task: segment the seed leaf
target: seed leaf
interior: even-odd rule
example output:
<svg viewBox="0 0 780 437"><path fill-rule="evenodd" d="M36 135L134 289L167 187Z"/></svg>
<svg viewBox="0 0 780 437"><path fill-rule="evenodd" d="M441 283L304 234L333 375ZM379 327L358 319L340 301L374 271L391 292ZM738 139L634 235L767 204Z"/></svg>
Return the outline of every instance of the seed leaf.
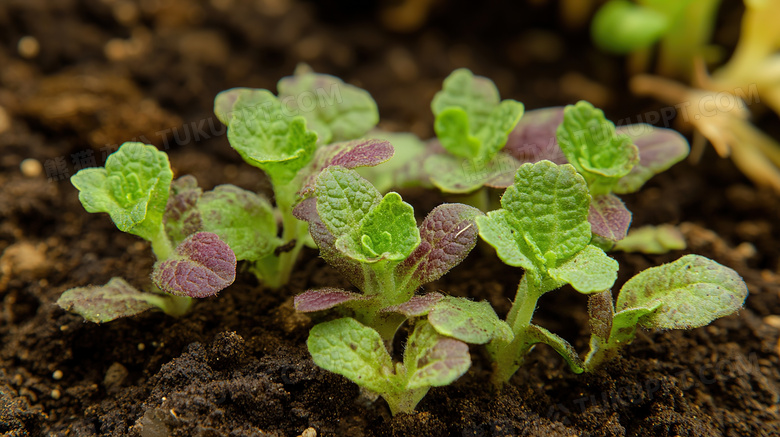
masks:
<svg viewBox="0 0 780 437"><path fill-rule="evenodd" d="M616 131L618 134L627 135L638 148L639 156L639 162L633 167L629 173L618 180L613 191L619 194L636 192L653 176L666 170L689 155L689 146L685 137L672 129L658 128L648 124L634 124L632 125L618 127Z"/></svg>
<svg viewBox="0 0 780 437"><path fill-rule="evenodd" d="M556 130L563 120L564 107L552 107L527 111L510 134L503 151L509 154L521 163L529 162L533 163L543 160L548 160L557 164L568 163L558 144L556 136Z"/></svg>
<svg viewBox="0 0 780 437"><path fill-rule="evenodd" d="M508 342L512 340L513 334L509 326L499 319L489 302L476 302L463 298L447 296L432 307L428 315L429 322L440 334L473 344L484 344L495 338L500 338Z"/></svg>
<svg viewBox="0 0 780 437"><path fill-rule="evenodd" d="M646 309L652 312L639 318L639 324L645 328L668 329L689 329L703 326L718 318L734 313L741 308L748 292L745 284L735 271L716 262L697 255L687 255L673 262L645 270L627 281L621 290L616 303L616 316L625 310Z"/></svg>
<svg viewBox="0 0 780 437"><path fill-rule="evenodd" d="M444 295L436 292L432 292L424 295L414 296L406 302L381 309L382 312L396 312L402 314L408 318L425 316L434 305L443 299Z"/></svg>
<svg viewBox="0 0 780 437"><path fill-rule="evenodd" d="M172 179L172 174L166 153L159 151L153 146L135 142L127 142L108 157L105 168L86 168L73 175L71 182L80 191L79 198L87 212L107 212L120 231L131 233L150 241L158 235L169 194L169 189Z"/></svg>
<svg viewBox="0 0 780 437"><path fill-rule="evenodd" d="M407 372L407 379L406 388L410 390L425 387L449 385L465 373L471 365L471 360L468 345L455 339L442 336L424 320L416 323L415 328L409 338L404 356L404 366Z"/></svg>
<svg viewBox="0 0 780 437"><path fill-rule="evenodd" d="M114 277L105 285L73 288L64 292L57 301L57 305L67 311L74 312L82 316L85 320L95 323L102 323L134 315L155 307L154 300L149 298L151 295L137 290L120 277Z"/></svg>
<svg viewBox="0 0 780 437"><path fill-rule="evenodd" d="M390 380L393 375L393 367L392 360L385 347L381 337L376 331L362 324L351 318L342 318L335 320L318 324L311 329L307 343L309 351L315 363L320 367L329 371L342 375L360 386L377 393L384 393L393 390L394 386Z"/></svg>
<svg viewBox="0 0 780 437"><path fill-rule="evenodd" d="M231 248L215 234L208 232L200 232L190 236L175 248L175 254L168 259L155 265L151 280L162 290L173 295L201 298L212 296L229 285L234 281L236 273L236 257Z"/></svg>
<svg viewBox="0 0 780 437"><path fill-rule="evenodd" d="M328 287L323 289L313 290L308 290L294 297L294 306L297 311L302 312L312 312L326 310L340 305L347 302L359 300L365 300L370 299L370 297L336 288Z"/></svg>
<svg viewBox="0 0 780 437"><path fill-rule="evenodd" d="M626 237L632 218L632 214L618 197L612 194L604 194L593 197L590 207L588 219L591 225L592 233L613 242L619 241Z"/></svg>

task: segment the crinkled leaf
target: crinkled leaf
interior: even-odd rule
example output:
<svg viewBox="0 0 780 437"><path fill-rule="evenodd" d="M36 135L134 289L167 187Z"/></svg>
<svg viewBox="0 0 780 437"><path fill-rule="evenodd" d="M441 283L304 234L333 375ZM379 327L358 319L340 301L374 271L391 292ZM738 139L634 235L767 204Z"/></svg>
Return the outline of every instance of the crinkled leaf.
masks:
<svg viewBox="0 0 780 437"><path fill-rule="evenodd" d="M235 254L237 260L257 260L271 253L278 246L277 227L272 207L268 201L254 193L232 185L219 185L212 190L203 194L198 204L198 208L202 218L204 229L214 233L223 241L228 244Z"/></svg>
<svg viewBox="0 0 780 437"><path fill-rule="evenodd" d="M362 137L377 124L379 117L377 105L369 93L363 89L345 83L335 76L314 73L306 66L299 66L293 76L283 78L278 83L279 97L289 112L305 117L309 126L316 131L321 144L327 144L331 142L344 141Z"/></svg>
<svg viewBox="0 0 780 437"><path fill-rule="evenodd" d="M168 259L155 265L151 280L162 290L173 295L201 298L212 296L229 285L234 281L236 273L236 257L231 248L215 234L208 232L200 232L190 236L175 248L175 254Z"/></svg>
<svg viewBox="0 0 780 437"><path fill-rule="evenodd" d="M409 300L401 304L390 306L382 309L381 312L396 312L402 314L408 318L419 317L427 314L433 306L444 298L444 295L436 292L432 292L424 295L414 296Z"/></svg>
<svg viewBox="0 0 780 437"><path fill-rule="evenodd" d="M468 345L455 339L442 336L424 320L416 323L415 328L409 338L404 355L404 366L407 372L406 388L410 390L424 387L439 386L445 386L455 381L467 371L471 364L471 360Z"/></svg>
<svg viewBox="0 0 780 437"><path fill-rule="evenodd" d="M408 257L420 243L420 233L416 225L413 208L402 200L398 193L392 192L385 195L383 199L366 214L357 230L337 239L336 247L350 257L363 262L372 262L380 260L402 261Z"/></svg>
<svg viewBox="0 0 780 437"><path fill-rule="evenodd" d="M197 203L203 191L198 186L196 178L191 175L185 175L172 182L163 220L168 237L174 245L180 243L188 236L201 230L203 226L199 210L197 208Z"/></svg>
<svg viewBox="0 0 780 437"><path fill-rule="evenodd" d="M294 306L297 311L302 312L312 312L326 310L338 306L347 302L370 299L370 297L336 288L329 287L321 289L313 290L308 290L294 297Z"/></svg>
<svg viewBox="0 0 780 437"><path fill-rule="evenodd" d="M627 135L638 148L639 156L639 162L633 167L629 173L618 180L614 188L614 192L621 194L634 192L640 189L642 185L655 175L664 171L683 159L688 155L690 149L686 138L674 130L654 127L648 124L635 124L631 125L618 127L615 131L621 135Z"/></svg>
<svg viewBox="0 0 780 437"><path fill-rule="evenodd" d="M319 249L321 257L329 264L334 267L352 283L359 288L363 289L364 279L364 273L360 263L342 255L335 247L336 238L327 228L317 211L317 198L307 198L302 201L294 208L293 213L295 217L309 223L309 231L312 238Z"/></svg>
<svg viewBox="0 0 780 437"><path fill-rule="evenodd" d="M496 337L508 342L512 340L513 336L511 329L507 324L499 319L489 302L476 302L463 298L447 296L435 305L428 314L428 319L431 324L440 334L473 344L485 344Z"/></svg>
<svg viewBox="0 0 780 437"><path fill-rule="evenodd" d="M640 325L647 328L668 329L701 327L716 319L733 313L741 308L748 292L746 285L739 275L733 270L704 257L696 255L687 255L671 263L645 270L627 281L622 288L617 300L616 312L640 308L651 309L655 307L654 311L638 320Z"/></svg>
<svg viewBox="0 0 780 437"><path fill-rule="evenodd" d="M510 134L503 151L522 163L529 162L533 163L543 160L548 160L557 164L567 163L566 158L558 145L556 134L557 129L563 120L564 107L552 107L527 111Z"/></svg>
<svg viewBox="0 0 780 437"><path fill-rule="evenodd" d="M384 393L390 391L394 388L390 379L393 375L393 364L380 335L373 329L363 325L352 318L343 318L318 324L311 329L307 343L308 348L315 364L324 369L342 375L360 386L377 393Z"/></svg>
<svg viewBox="0 0 780 437"><path fill-rule="evenodd" d="M491 160L506 143L508 135L522 116L524 105L511 99L500 101L498 90L492 81L486 78L474 76L468 69L458 69L445 79L442 90L435 95L431 105L435 118L434 129L443 147L452 154L461 158Z"/></svg>
<svg viewBox="0 0 780 437"><path fill-rule="evenodd" d="M479 232L475 221L476 217L485 215L476 208L461 204L444 204L436 207L423 221L419 228L421 241L419 245L409 257L398 266L397 277L403 278L411 276L410 280L414 282L414 288L438 279L461 262L475 246Z"/></svg>
<svg viewBox="0 0 780 437"><path fill-rule="evenodd" d="M120 277L114 277L105 285L73 288L64 292L56 302L64 310L80 314L85 320L96 323L108 322L119 318L131 316L155 307L153 299L158 297L137 290Z"/></svg>
<svg viewBox="0 0 780 437"><path fill-rule="evenodd" d="M591 230L593 234L613 242L619 241L626 237L631 222L632 216L631 212L626 208L622 200L612 194L603 194L592 197L588 218L591 225Z"/></svg>
<svg viewBox="0 0 780 437"><path fill-rule="evenodd" d="M498 255L507 264L543 272L564 262L578 253L590 242L591 232L587 217L590 200L587 186L581 176L568 164L559 166L548 161L532 164L528 163L521 166L516 175L514 184L507 189L501 200L502 210L492 211L485 217L478 217L477 221L482 238L497 249Z"/></svg>
<svg viewBox="0 0 780 437"><path fill-rule="evenodd" d="M389 141L376 139L362 139L339 143L317 148L311 168L306 170L311 173L304 182L301 191L306 192L312 189L320 172L325 168L332 166L339 166L345 168L353 168L369 166L375 166L388 160L393 157L394 149Z"/></svg>
<svg viewBox="0 0 780 437"><path fill-rule="evenodd" d="M367 181L352 170L336 167L328 167L321 172L317 179L315 191L316 202L318 215L329 231L337 238L357 230L366 214L383 199L380 193Z"/></svg>
<svg viewBox="0 0 780 437"><path fill-rule="evenodd" d="M442 154L436 154L426 158L424 165L425 173L428 174L433 185L442 191L448 193L469 193L482 187L488 179L489 175L485 172L481 171L483 166L479 165L479 161Z"/></svg>
<svg viewBox="0 0 780 437"><path fill-rule="evenodd" d="M71 181L80 192L79 199L87 212L106 212L121 231L131 233L147 240L151 241L159 232L168 198L172 175L167 155L159 151L153 146L135 142L126 142L117 151L108 157L105 168L85 168L72 176Z"/></svg>
<svg viewBox="0 0 780 437"><path fill-rule="evenodd" d="M575 105L568 105L564 111L564 119L557 129L557 138L561 149L569 162L581 173L588 183L592 194L596 195L609 193L620 178L628 174L640 158L637 148L626 135L617 135L614 124L605 118L603 111L584 101L580 101Z"/></svg>
<svg viewBox="0 0 780 437"><path fill-rule="evenodd" d="M228 139L231 145L242 157L246 162L265 171L275 183L284 184L293 179L299 170L311 162L318 135L307 128L305 117L296 116L283 108L279 100L270 91L259 89L226 90L231 99L237 93L228 127Z"/></svg>
<svg viewBox="0 0 780 437"><path fill-rule="evenodd" d="M626 252L639 252L647 254L662 254L674 250L681 250L686 248L686 242L684 236L676 226L667 224L656 226L649 225L636 229L632 229L625 238L617 242L613 249Z"/></svg>
<svg viewBox="0 0 780 437"><path fill-rule="evenodd" d="M232 88L221 92L215 97L214 106L214 113L221 122L227 126L229 126L230 122L233 117L233 107L241 94L254 91L252 90L254 89L237 87L238 88Z"/></svg>
<svg viewBox="0 0 780 437"><path fill-rule="evenodd" d="M589 293L600 292L611 288L617 278L618 263L599 248L592 245L588 245L574 256L556 267L549 269L548 274L555 279L569 284L578 291L582 293Z"/></svg>

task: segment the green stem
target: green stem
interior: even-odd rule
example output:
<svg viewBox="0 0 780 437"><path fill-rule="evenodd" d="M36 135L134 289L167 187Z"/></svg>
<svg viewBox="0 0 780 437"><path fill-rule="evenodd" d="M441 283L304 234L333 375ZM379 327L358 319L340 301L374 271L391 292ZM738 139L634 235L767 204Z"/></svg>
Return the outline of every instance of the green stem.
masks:
<svg viewBox="0 0 780 437"><path fill-rule="evenodd" d="M421 387L421 388L403 391L398 393L386 394L381 395L389 405L392 415L394 416L399 413L412 413L417 405L427 393L431 387Z"/></svg>
<svg viewBox="0 0 780 437"><path fill-rule="evenodd" d="M163 261L169 258L173 252L173 248L165 230L164 226L161 222L156 235L149 240L151 244L153 253L154 253L158 261Z"/></svg>
<svg viewBox="0 0 780 437"><path fill-rule="evenodd" d="M175 317L180 317L187 313L190 309L193 302L193 298L185 296L176 296L168 294L148 293L144 293L143 300L150 304L159 308L166 314ZM155 287L155 289L161 293L161 291Z"/></svg>

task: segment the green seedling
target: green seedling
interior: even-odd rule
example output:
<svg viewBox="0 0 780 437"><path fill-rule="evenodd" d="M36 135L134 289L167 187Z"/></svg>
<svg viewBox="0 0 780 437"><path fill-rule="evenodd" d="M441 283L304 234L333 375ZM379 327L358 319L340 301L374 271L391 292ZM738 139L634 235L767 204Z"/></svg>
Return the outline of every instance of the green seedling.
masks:
<svg viewBox="0 0 780 437"><path fill-rule="evenodd" d="M498 318L489 303L444 296L440 293L414 294L420 287L439 278L463 260L476 243L478 233L474 219L482 214L479 210L462 204L444 204L436 208L417 226L413 210L395 191L382 196L376 188L352 170L334 166L321 171L307 198L296 207L295 215L309 223L311 235L319 247L321 256L352 282L362 293L330 288L307 291L295 297L295 308L303 313L334 309L347 317L316 325L310 333L308 345L314 361L321 367L342 375L364 388L380 395L387 401L393 414L412 411L431 386L447 385L462 375L471 366L467 343L482 344L497 336L511 337L511 332ZM399 327L409 319L413 327L405 350L403 363L393 363L389 351Z"/></svg>
<svg viewBox="0 0 780 437"><path fill-rule="evenodd" d="M276 236L276 224L269 245L243 258L251 263L251 270L267 285L274 288L282 286L288 281L295 262L307 238L307 225L293 217L292 210L299 199L298 193L307 186L322 169L333 164L350 168L375 165L390 158L394 152L388 141L372 140L354 140L363 136L377 123L378 113L375 102L366 91L347 84L332 76L313 73L305 67L299 67L294 76L282 79L278 85L279 97L263 89L235 88L222 92L215 99L215 114L228 128L227 134L230 144L246 162L264 171L272 183L277 214L281 217L281 233Z"/></svg>
<svg viewBox="0 0 780 437"><path fill-rule="evenodd" d="M141 237L150 242L157 260L152 275L154 289L149 292L141 292L121 278L112 278L106 285L74 288L66 291L57 302L62 308L82 315L86 320L101 323L136 314L151 308L158 308L171 315L180 316L190 308L192 298L204 298L214 295L235 281L236 256L226 242L219 237L221 224L218 220L213 227L192 226L187 232L174 230L176 220L171 220L169 197L173 175L166 154L157 150L154 146L137 143L125 143L107 159L105 168L89 168L81 170L70 179L79 192L79 199L87 212L107 212L119 230Z"/></svg>
<svg viewBox="0 0 780 437"><path fill-rule="evenodd" d="M476 219L481 237L496 249L499 257L507 264L524 268L524 273L506 320L514 336L497 336L486 345L495 366L493 380L496 385L504 384L517 370L532 347L538 343L548 344L566 360L572 370L578 373L595 368L603 359L591 358L584 363L567 341L532 322L538 299L544 294L567 284L582 294L601 293L611 288L617 276L618 264L592 243L591 225L588 220L591 197L586 179L570 164L557 165L548 161L524 164L517 172L514 184L508 188L501 200L502 208ZM735 272L705 258L695 257L698 268L691 268L687 257L670 266L680 266L683 276L670 267L651 269L641 273L624 286L627 304L618 303L619 311L634 306L645 309L644 316L662 307L655 301L666 299L682 321L673 327L701 326L705 317L694 311L695 301L675 292L689 288L697 298L712 298L711 306L719 308L710 320L733 312L740 308L747 292L743 282ZM607 345L611 347L625 342L628 337L624 336ZM644 296L638 300L652 303L634 303L638 298L631 298L632 293ZM713 284L716 295L705 285L699 290L699 284ZM708 312L711 307L702 307L702 311ZM648 322L642 326L655 326ZM622 319L618 325L625 326Z"/></svg>
<svg viewBox="0 0 780 437"><path fill-rule="evenodd" d="M681 250L686 248L686 241L681 231L675 226L667 224L656 226L649 225L634 229L631 229L626 237L616 243L612 250L616 251L631 252L639 252L647 254L661 254L676 250Z"/></svg>
<svg viewBox="0 0 780 437"><path fill-rule="evenodd" d="M497 180L504 178L508 167L510 174L519 164L509 155L502 152L509 135L523 115L524 109L523 104L512 99L500 100L499 93L494 83L488 78L473 75L468 69L457 69L445 79L442 90L436 94L431 104L435 118L434 129L442 152L433 154L425 160L425 170L434 186L447 193L471 193L485 186L496 186Z"/></svg>
<svg viewBox="0 0 780 437"><path fill-rule="evenodd" d="M505 150L520 162L536 162L542 160L549 160L558 164L571 163L587 182L592 199L589 214L591 228L598 244L605 249L610 249L615 243L626 237L631 221L631 214L616 194L625 194L637 191L653 176L667 169L687 156L689 150L687 142L680 134L669 129L656 128L647 124L635 124L618 127L604 117L604 113L587 102L582 101L564 108L545 108L528 112L513 131Z"/></svg>

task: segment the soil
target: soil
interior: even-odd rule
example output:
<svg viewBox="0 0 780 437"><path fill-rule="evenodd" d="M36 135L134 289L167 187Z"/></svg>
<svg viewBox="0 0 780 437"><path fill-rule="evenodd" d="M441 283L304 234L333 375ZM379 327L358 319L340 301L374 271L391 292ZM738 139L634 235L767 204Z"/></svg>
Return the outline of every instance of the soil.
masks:
<svg viewBox="0 0 780 437"><path fill-rule="evenodd" d="M551 349L539 346L507 387L498 393L487 389L489 364L480 348L473 347L473 368L449 388L433 388L414 414L391 417L384 401L367 402L353 383L315 367L304 344L313 320L292 310L291 297L310 287L348 285L311 250L304 252L291 282L280 290L267 290L246 272L217 297L199 301L189 315L176 319L154 312L101 325L87 323L53 304L64 290L123 277L139 287L147 282L153 260L147 243L117 230L106 215L85 213L67 177L83 166L100 165L118 144L133 139L152 143L169 152L176 175L194 174L205 189L227 182L268 194L268 184L261 172L240 162L211 113L215 93L233 86L270 88L301 61L369 90L379 104L383 128L432 136L429 102L444 77L457 66L494 78L504 97L517 98L529 108L566 104L585 97L605 109L610 119L637 122L661 106L628 95L623 62L590 49L586 29L562 26L555 2L487 2L478 8L464 1L434 2L417 29L414 20L391 23L393 2L367 5L356 1L301 2L290 0L143 0L7 0L0 4L0 325L0 432L10 436L296 436L302 434L365 436L780 436L780 275L780 200L775 193L753 187L731 164L708 150L700 164L682 163L654 179L638 194L623 197L634 214L633 225L679 223L689 248L664 255L613 254L622 266L618 285L642 269L695 252L738 270L751 291L743 311L691 331L644 332L618 359L592 375L573 375ZM522 272L505 265L486 251L475 250L464 263L427 289L490 301L504 315ZM534 320L572 342L579 351L587 350L586 299L570 289L545 295ZM733 48L738 5L727 2L718 41ZM413 191L402 193L423 214L442 200L436 193ZM777 120L767 116L757 121L772 133L780 130Z"/></svg>

